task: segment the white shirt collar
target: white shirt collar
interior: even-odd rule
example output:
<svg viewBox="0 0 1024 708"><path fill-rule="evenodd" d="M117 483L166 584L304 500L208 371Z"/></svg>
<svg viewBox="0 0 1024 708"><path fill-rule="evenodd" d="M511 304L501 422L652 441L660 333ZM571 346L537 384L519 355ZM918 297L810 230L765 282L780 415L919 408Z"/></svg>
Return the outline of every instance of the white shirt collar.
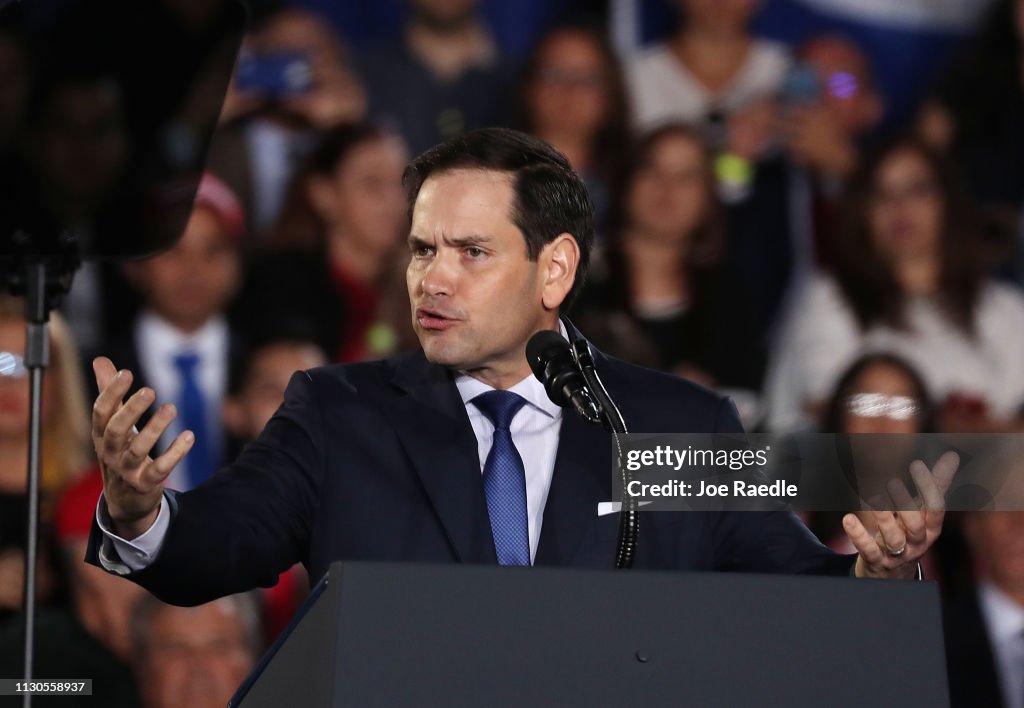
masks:
<svg viewBox="0 0 1024 708"><path fill-rule="evenodd" d="M212 318L198 330L191 334L184 334L163 318L151 311L146 311L140 317L138 325L139 341L156 356L169 359L184 350L190 349L194 350L207 361L213 360L222 355L228 336L228 327L225 318L219 315Z"/></svg>
<svg viewBox="0 0 1024 708"><path fill-rule="evenodd" d="M553 418L558 417L561 413L561 407L550 400L543 385L536 377L531 374L508 389L524 398L531 406ZM481 394L494 389L493 387L461 371L456 374L455 382L464 404L468 406L471 400ZM567 337L567 333L563 323L559 320L559 330L563 337Z"/></svg>
<svg viewBox="0 0 1024 708"><path fill-rule="evenodd" d="M989 635L994 643L1000 643L1008 641L1019 641L1024 631L1024 608L1000 590L990 581L985 581L980 584L979 595L980 604L988 625Z"/></svg>
<svg viewBox="0 0 1024 708"><path fill-rule="evenodd" d="M557 417L561 412L561 408L550 400L541 382L534 375L530 375L508 389L508 390L521 396L533 407L551 417ZM468 406L472 399L483 393L494 390L493 387L462 372L456 375L455 383L464 403Z"/></svg>

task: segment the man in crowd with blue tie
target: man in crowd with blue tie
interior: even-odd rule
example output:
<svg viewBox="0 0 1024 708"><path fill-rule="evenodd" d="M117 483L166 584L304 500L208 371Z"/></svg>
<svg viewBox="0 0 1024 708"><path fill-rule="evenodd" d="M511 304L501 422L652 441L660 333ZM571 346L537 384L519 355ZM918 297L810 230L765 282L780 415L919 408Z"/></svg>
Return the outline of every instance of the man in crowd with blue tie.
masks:
<svg viewBox="0 0 1024 708"><path fill-rule="evenodd" d="M161 406L140 430L135 425L157 397L148 387L125 400L133 375L101 357L93 363L100 392L94 408L93 437L105 480L86 560L135 580L169 603L194 604L272 582L289 565L301 561L316 581L336 559L613 567L618 515L600 512L612 495L612 450L610 433L551 403L526 361L525 344L539 330L553 330L574 338L582 336L562 314L584 282L593 238L593 210L584 187L563 156L545 144L516 131L489 129L466 134L425 152L406 169L411 218L407 283L420 349L388 360L317 368L294 374L282 405L258 439L203 485L184 494L163 489L163 483L194 446L194 434L183 430L161 456L149 453L176 417L172 406ZM788 512L651 512L644 514L634 568L809 573L914 578L918 560L942 530L942 493L956 467L947 461L921 489L927 503L921 511L875 514L871 534L854 514L844 524L860 554L841 557L823 546ZM598 373L633 432L736 432L742 430L731 401L693 383L594 353Z"/></svg>
<svg viewBox="0 0 1024 708"><path fill-rule="evenodd" d="M224 462L225 438L220 412L226 395L231 363L242 356L241 338L232 331L224 312L240 281L240 265L244 220L241 204L230 188L210 172L200 180L192 213L179 242L167 252L126 265L126 273L134 288L142 295L143 307L126 333L114 339L104 353L135 372L135 389L149 387L160 392L159 402L174 404L178 414L156 446L161 451L185 428L193 432L195 441L188 458L174 469L166 484L183 492L203 482Z"/></svg>

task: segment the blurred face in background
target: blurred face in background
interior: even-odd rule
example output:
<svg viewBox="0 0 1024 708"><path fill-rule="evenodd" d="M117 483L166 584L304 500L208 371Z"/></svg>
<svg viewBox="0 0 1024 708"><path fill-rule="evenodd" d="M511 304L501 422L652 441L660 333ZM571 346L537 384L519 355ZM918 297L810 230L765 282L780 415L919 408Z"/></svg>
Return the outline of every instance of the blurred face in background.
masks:
<svg viewBox="0 0 1024 708"><path fill-rule="evenodd" d="M651 145L644 160L634 175L629 187L627 209L627 221L633 229L662 240L685 243L708 216L708 205L714 197L710 192L706 177L708 168L702 147L689 136L669 133Z"/></svg>
<svg viewBox="0 0 1024 708"><path fill-rule="evenodd" d="M29 384L28 373L21 364L15 368L9 356L0 361L0 442L5 439L27 441L29 429ZM52 349L50 366L44 374L44 383L42 421L45 426L53 417L53 412L60 401L59 371L60 361L56 349ZM26 326L22 320L0 319L0 352L24 358L25 350Z"/></svg>
<svg viewBox="0 0 1024 708"><path fill-rule="evenodd" d="M1024 511L1000 511L996 512L972 512L963 516L963 529L972 555L979 563L981 573L1006 592L1015 594L1019 598L1024 592Z"/></svg>
<svg viewBox="0 0 1024 708"><path fill-rule="evenodd" d="M208 322L210 318L222 311L237 288L240 270L238 247L218 217L209 208L199 204L193 211L181 239L172 249L161 255L128 265L128 273L151 309L183 332L193 332Z"/></svg>
<svg viewBox="0 0 1024 708"><path fill-rule="evenodd" d="M294 52L304 54L317 69L339 69L346 66L344 48L333 30L314 14L298 9L291 9L275 13L268 21L266 26L260 31L252 48L266 53Z"/></svg>
<svg viewBox="0 0 1024 708"><path fill-rule="evenodd" d="M703 30L730 35L738 33L745 33L749 22L760 0L677 0L677 4L682 8L685 23Z"/></svg>
<svg viewBox="0 0 1024 708"><path fill-rule="evenodd" d="M217 600L198 607L190 608L163 606L152 615L147 646L137 649L141 660L139 685L147 708L221 708L226 704L253 666L256 657L248 643L244 624L232 602Z"/></svg>
<svg viewBox="0 0 1024 708"><path fill-rule="evenodd" d="M5 357L0 363L0 440L27 438L29 421L29 384L27 372L20 366L16 369L10 358ZM25 324L14 320L0 320L0 352L4 352L20 357L24 356L26 331Z"/></svg>
<svg viewBox="0 0 1024 708"><path fill-rule="evenodd" d="M225 421L235 435L244 440L251 440L257 437L283 401L288 382L295 372L313 368L326 363L326 358L321 350L314 344L298 342L281 342L268 345L256 351L252 356L247 377L240 393L226 404Z"/></svg>
<svg viewBox="0 0 1024 708"><path fill-rule="evenodd" d="M416 21L425 25L436 31L450 31L462 28L476 16L479 0L410 0L409 3L412 14Z"/></svg>
<svg viewBox="0 0 1024 708"><path fill-rule="evenodd" d="M941 226L944 212L941 190L937 177L924 157L912 149L904 148L892 153L880 163L874 178L873 190L868 203L868 223L874 247L889 264L940 258Z"/></svg>
<svg viewBox="0 0 1024 708"><path fill-rule="evenodd" d="M407 158L404 147L397 138L385 137L364 142L351 149L330 175L313 177L310 184L310 195L315 208L332 233L337 234L361 247L377 253L400 247L407 228L407 205L402 183L402 174Z"/></svg>
<svg viewBox="0 0 1024 708"><path fill-rule="evenodd" d="M569 133L581 137L593 136L601 127L606 118L610 103L607 69L600 49L586 33L578 30L563 30L549 37L539 50L536 72L527 91L528 109L536 132L542 135Z"/></svg>
<svg viewBox="0 0 1024 708"><path fill-rule="evenodd" d="M878 363L865 369L854 383L844 405L844 431L852 433L917 433L921 430L922 406L915 384L901 368L885 363Z"/></svg>
<svg viewBox="0 0 1024 708"><path fill-rule="evenodd" d="M873 504L877 497L887 498L888 493L886 485L893 479L906 478L916 449L916 433L922 432L922 402L914 382L902 368L886 362L877 362L864 369L852 385L842 404L843 412L839 432L856 434L849 438L858 490L863 501ZM857 434L875 434L862 438Z"/></svg>

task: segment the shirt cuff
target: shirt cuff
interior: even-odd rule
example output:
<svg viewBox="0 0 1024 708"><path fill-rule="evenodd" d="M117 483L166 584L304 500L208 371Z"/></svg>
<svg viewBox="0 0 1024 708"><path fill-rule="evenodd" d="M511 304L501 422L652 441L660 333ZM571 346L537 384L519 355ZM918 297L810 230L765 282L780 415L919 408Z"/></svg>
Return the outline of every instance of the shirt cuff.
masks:
<svg viewBox="0 0 1024 708"><path fill-rule="evenodd" d="M917 562L916 567L916 574L914 580L921 581L925 580L922 564L919 562ZM856 555L855 560L853 565L851 567L849 573L850 577L856 577Z"/></svg>
<svg viewBox="0 0 1024 708"><path fill-rule="evenodd" d="M170 516L168 500L165 491L156 519L151 527L141 535L129 541L118 536L110 530L112 525L107 509L105 497L101 495L96 510L96 521L103 535L98 554L100 564L105 570L120 575L124 575L144 569L151 563L161 548L169 526Z"/></svg>

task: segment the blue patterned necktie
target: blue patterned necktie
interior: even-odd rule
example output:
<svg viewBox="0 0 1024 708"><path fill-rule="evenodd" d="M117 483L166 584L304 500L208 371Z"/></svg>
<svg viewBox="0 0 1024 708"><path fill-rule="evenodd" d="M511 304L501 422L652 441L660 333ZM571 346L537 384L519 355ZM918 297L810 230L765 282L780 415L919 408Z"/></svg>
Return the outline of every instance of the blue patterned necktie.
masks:
<svg viewBox="0 0 1024 708"><path fill-rule="evenodd" d="M499 565L530 566L530 550L524 463L513 442L510 430L511 421L527 400L509 391L493 390L474 397L471 402L494 424L493 442L484 466L483 480L493 538Z"/></svg>
<svg viewBox="0 0 1024 708"><path fill-rule="evenodd" d="M207 424L207 415L205 399L198 382L198 374L197 369L200 359L198 354L190 349L175 356L173 360L179 374L181 385L179 400L179 410L182 426L194 433L195 439L193 446L185 458L190 488L197 486L211 476L214 470L214 464L209 430Z"/></svg>

